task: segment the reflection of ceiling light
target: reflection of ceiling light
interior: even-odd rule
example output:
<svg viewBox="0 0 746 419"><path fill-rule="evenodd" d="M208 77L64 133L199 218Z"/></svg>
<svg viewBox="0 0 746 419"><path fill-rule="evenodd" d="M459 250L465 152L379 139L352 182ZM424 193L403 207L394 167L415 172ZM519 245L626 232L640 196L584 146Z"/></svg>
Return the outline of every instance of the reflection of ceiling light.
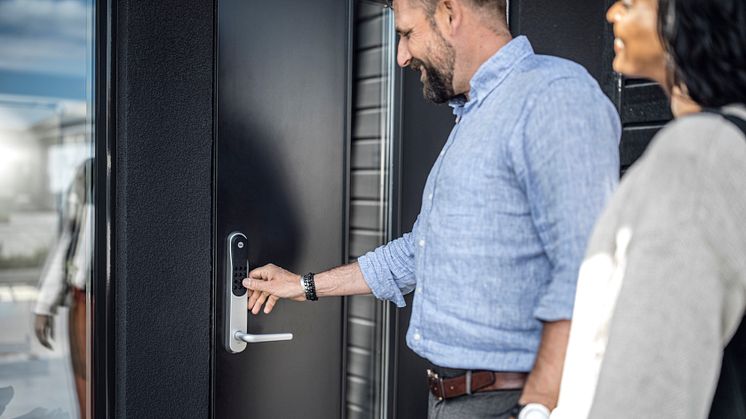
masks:
<svg viewBox="0 0 746 419"><path fill-rule="evenodd" d="M38 297L39 291L36 287L24 285L18 285L16 286L10 287L10 289L15 301L21 302L22 301L35 301Z"/></svg>
<svg viewBox="0 0 746 419"><path fill-rule="evenodd" d="M0 144L0 170L4 171L10 168L11 165L21 159L21 154L18 150L13 147L4 144Z"/></svg>

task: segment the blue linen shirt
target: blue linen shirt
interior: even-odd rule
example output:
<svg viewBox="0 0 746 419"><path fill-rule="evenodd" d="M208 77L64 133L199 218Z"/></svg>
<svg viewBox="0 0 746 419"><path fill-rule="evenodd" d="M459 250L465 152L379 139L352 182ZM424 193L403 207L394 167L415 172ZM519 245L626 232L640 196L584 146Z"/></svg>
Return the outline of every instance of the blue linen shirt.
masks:
<svg viewBox="0 0 746 419"><path fill-rule="evenodd" d="M430 172L424 190L421 211L411 232L357 259L365 279L376 298L390 300L400 307L405 305L403 295L415 290L407 344L415 352L442 367L504 371L530 371L534 363L544 321L571 319L578 271L592 226L617 184L619 169L618 145L621 132L617 111L583 67L563 59L535 54L527 38L518 37L503 47L477 70L470 83L469 99L450 102L458 121Z"/></svg>

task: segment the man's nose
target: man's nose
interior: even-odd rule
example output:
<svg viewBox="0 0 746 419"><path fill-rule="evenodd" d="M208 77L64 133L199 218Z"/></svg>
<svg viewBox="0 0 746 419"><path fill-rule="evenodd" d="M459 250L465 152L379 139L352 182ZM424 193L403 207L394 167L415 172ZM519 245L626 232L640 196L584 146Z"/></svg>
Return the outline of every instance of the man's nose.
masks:
<svg viewBox="0 0 746 419"><path fill-rule="evenodd" d="M607 21L612 24L616 23L619 19L624 11L621 1L616 1L608 10L606 16Z"/></svg>
<svg viewBox="0 0 746 419"><path fill-rule="evenodd" d="M398 43L397 52L397 62L400 67L406 67L410 64L412 57L410 53L404 40L400 39Z"/></svg>

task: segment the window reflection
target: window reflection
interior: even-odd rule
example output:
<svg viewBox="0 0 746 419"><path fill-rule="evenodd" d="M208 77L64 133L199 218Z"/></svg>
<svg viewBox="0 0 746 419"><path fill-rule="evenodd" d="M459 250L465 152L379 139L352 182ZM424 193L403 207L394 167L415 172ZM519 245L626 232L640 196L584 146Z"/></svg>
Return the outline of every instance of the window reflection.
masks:
<svg viewBox="0 0 746 419"><path fill-rule="evenodd" d="M92 160L91 113L92 0L0 0L0 416L4 418L88 418L89 332L87 297L90 282L93 230L90 170Z"/></svg>

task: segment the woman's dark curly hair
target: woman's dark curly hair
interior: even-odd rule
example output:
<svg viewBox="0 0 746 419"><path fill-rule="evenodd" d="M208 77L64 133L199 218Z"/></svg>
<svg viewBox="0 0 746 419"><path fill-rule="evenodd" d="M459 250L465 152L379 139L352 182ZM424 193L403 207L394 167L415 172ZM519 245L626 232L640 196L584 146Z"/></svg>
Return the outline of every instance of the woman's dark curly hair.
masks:
<svg viewBox="0 0 746 419"><path fill-rule="evenodd" d="M735 103L746 103L746 0L659 0L658 25L660 35L664 46L671 58L671 78L669 87L680 86L695 102L704 107L718 107Z"/></svg>

